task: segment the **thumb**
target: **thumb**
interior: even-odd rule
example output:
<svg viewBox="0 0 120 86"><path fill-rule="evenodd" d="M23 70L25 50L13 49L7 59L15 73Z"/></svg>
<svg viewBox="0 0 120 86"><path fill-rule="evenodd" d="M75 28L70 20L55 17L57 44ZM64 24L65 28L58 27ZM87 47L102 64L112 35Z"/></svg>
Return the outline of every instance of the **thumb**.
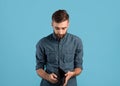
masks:
<svg viewBox="0 0 120 86"><path fill-rule="evenodd" d="M67 84L67 79L65 79L65 81L63 85L64 86L68 85Z"/></svg>
<svg viewBox="0 0 120 86"><path fill-rule="evenodd" d="M67 76L69 74L67 73L64 75Z"/></svg>

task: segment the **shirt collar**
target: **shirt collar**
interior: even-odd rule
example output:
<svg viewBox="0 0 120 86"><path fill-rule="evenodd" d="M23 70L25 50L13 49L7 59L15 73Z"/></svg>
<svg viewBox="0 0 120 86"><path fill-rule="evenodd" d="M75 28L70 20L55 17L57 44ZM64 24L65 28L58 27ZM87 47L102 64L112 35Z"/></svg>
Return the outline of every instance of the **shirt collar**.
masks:
<svg viewBox="0 0 120 86"><path fill-rule="evenodd" d="M65 35L61 40L60 38L60 41L66 39L66 38L68 34L67 31ZM53 33L53 37L55 40L59 40L58 39L54 32Z"/></svg>

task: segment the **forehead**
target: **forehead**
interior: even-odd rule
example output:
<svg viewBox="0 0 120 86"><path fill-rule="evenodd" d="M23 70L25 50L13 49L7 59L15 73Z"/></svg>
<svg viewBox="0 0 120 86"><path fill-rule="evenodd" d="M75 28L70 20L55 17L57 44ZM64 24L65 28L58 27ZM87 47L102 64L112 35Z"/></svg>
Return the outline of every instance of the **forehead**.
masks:
<svg viewBox="0 0 120 86"><path fill-rule="evenodd" d="M52 22L54 27L67 27L69 23L69 21L67 20L65 21L64 21L60 23L58 23L54 21Z"/></svg>

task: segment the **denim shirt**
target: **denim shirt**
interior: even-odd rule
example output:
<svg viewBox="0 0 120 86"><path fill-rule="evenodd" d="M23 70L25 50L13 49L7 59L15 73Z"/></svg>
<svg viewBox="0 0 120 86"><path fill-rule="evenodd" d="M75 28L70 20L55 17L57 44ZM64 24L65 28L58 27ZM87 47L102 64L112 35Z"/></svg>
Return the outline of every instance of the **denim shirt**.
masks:
<svg viewBox="0 0 120 86"><path fill-rule="evenodd" d="M48 72L52 73L56 73L58 69L58 67L59 67L65 71L66 72L75 70L73 69L75 68L79 68L83 69L82 65L83 61L83 47L81 39L78 37L69 33L65 33L67 34L61 39L59 41L53 32L52 34L48 35L48 36L43 38L37 43L36 48L36 70L40 68L45 68Z"/></svg>
<svg viewBox="0 0 120 86"><path fill-rule="evenodd" d="M72 71L76 68L80 68L83 69L82 65L83 61L83 47L81 39L78 37L69 33L66 33L66 34L62 39L58 40L58 39L53 32L52 34L48 35L48 36L43 38L37 43L36 48L36 70L40 69L41 68L45 69L47 73L56 73L56 75L58 71L58 67L62 69L65 72ZM71 79L70 79L67 86L77 86L76 79L76 77L75 77ZM59 85L53 85L45 80L42 79L41 84L40 86L61 86Z"/></svg>

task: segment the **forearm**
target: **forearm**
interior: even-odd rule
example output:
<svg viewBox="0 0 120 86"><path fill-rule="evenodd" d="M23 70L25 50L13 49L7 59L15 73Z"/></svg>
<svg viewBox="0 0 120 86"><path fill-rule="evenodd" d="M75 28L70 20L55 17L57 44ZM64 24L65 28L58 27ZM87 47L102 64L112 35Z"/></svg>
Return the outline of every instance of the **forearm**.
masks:
<svg viewBox="0 0 120 86"><path fill-rule="evenodd" d="M69 79L80 74L82 70L80 69L82 68L76 68L72 71L68 71L65 75L66 79L65 77L65 82L63 86L66 86Z"/></svg>
<svg viewBox="0 0 120 86"><path fill-rule="evenodd" d="M47 80L49 75L47 74L49 73L45 72L42 68L37 70L36 69L37 74L42 78L46 80Z"/></svg>
<svg viewBox="0 0 120 86"><path fill-rule="evenodd" d="M82 72L81 68L75 68L73 72L73 77L78 75Z"/></svg>

